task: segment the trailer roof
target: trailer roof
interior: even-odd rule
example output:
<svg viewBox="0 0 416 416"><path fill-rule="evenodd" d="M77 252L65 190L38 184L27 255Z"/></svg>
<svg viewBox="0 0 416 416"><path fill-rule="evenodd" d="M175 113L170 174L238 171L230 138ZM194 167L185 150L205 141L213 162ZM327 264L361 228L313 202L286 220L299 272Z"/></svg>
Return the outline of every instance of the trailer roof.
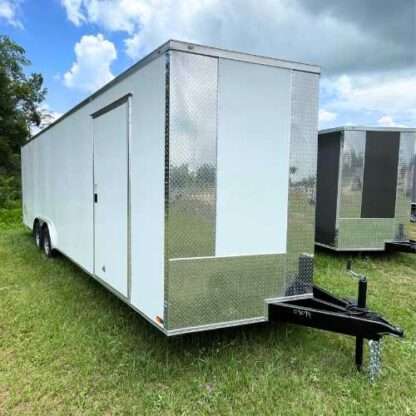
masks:
<svg viewBox="0 0 416 416"><path fill-rule="evenodd" d="M404 131L405 132L416 132L416 128L398 127L382 127L360 126L338 126L340 127L331 128L320 130L319 129L319 134L332 133L332 132L345 131L381 131L400 132Z"/></svg>
<svg viewBox="0 0 416 416"><path fill-rule="evenodd" d="M85 99L65 113L59 118L48 126L36 134L29 140L25 144L30 142L55 125L76 111L90 102L110 88L155 59L159 56L169 51L179 51L220 58L224 58L247 62L260 64L306 72L320 74L320 67L316 65L308 64L292 61L284 60L263 56L211 47L201 45L192 43L174 40L169 40L126 70Z"/></svg>

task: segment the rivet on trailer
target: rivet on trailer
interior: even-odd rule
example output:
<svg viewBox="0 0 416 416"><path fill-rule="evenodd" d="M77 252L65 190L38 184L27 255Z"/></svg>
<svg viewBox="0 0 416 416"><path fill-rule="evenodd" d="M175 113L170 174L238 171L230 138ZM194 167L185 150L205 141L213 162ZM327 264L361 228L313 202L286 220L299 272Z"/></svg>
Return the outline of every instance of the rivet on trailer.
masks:
<svg viewBox="0 0 416 416"><path fill-rule="evenodd" d="M169 41L69 112L22 148L23 205L24 223L33 230L39 244L48 256L57 250L76 263L166 335L176 335L278 319L378 341L385 334L402 335L401 331L361 305L341 300L313 285L313 268L319 79L320 70L316 66L245 54L175 41Z"/></svg>

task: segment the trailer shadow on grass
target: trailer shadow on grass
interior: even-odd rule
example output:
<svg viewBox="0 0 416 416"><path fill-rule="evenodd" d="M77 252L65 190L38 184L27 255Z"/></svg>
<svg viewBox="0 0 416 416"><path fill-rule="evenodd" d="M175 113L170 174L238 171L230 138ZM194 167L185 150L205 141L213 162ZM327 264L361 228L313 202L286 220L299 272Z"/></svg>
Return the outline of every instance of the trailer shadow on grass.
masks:
<svg viewBox="0 0 416 416"><path fill-rule="evenodd" d="M96 306L96 317L110 312L115 315L108 317L111 321L115 319L121 327L119 335L129 342L133 342L136 346L132 352L132 357L141 356L145 350L151 351L153 358L153 362L164 362L171 367L186 368L197 361L219 360L222 364L224 358L230 355L239 360L250 360L252 356L257 354L263 357L260 361L266 358L273 361L278 359L288 363L296 363L296 355L315 351L319 356L325 349L330 360L320 357L318 366L322 365L322 371L334 358L334 354L343 351L337 359L346 363L347 368L351 365L352 374L355 374L352 361L354 350L354 341L351 337L348 341L341 342L342 336L331 334L283 323L272 323L268 322L235 327L226 328L167 337L109 291L93 278L82 271L66 257L60 254L59 259L54 260L62 263L72 271L80 280L79 284L84 285L90 299L86 299L85 308L92 299ZM97 336L104 339L108 328L104 327ZM319 347L314 348L314 341L310 344L311 340L318 340ZM90 323L94 323L94 317L90 317ZM95 348L94 343L90 347ZM351 375L350 370L346 374Z"/></svg>
<svg viewBox="0 0 416 416"><path fill-rule="evenodd" d="M315 246L315 254L320 255L318 254L330 255L337 259L345 262L346 265L349 260L356 260L364 261L379 260L383 260L388 261L397 259L400 255L400 253L391 251L337 251L321 246Z"/></svg>
<svg viewBox="0 0 416 416"><path fill-rule="evenodd" d="M116 356L128 347L133 361L144 354L155 363L168 361L173 365L184 368L195 360L219 359L230 354L237 360L241 353L240 359L250 359L251 353L260 352L262 357L274 355L274 359L283 355L293 358L297 351L307 348L309 338L316 338L316 331L285 324L262 323L167 337L154 327L122 301L64 256L60 254L51 261L36 250L30 232L23 232L21 236L24 240L24 246L32 246L30 252L38 257L39 264L32 267L39 267L48 287L48 299L52 307L56 307L55 317L60 319L60 328L70 328L76 322L79 330L83 333L83 347L91 349L85 354L90 356L102 349L97 347L97 343L104 346L104 357L110 362L117 360ZM322 336L321 345L327 342L328 349L340 350L339 336ZM66 305L64 313L59 305ZM350 360L350 351L344 359ZM130 358L125 356L127 366ZM351 355L354 346L351 342Z"/></svg>
<svg viewBox="0 0 416 416"><path fill-rule="evenodd" d="M108 290L92 277L82 271L66 257L60 255L52 261L62 264L72 272L77 285L81 285L88 294L89 299L85 299L84 307L88 308L88 302L91 302L97 316L107 315L110 310L112 315L109 319L116 322L120 329L119 335L136 345L131 355L142 355L144 350L152 351L154 362L169 361L186 367L186 361L201 360L205 357L218 358L231 352L237 358L240 350L247 352L247 348L251 353L260 348L267 349L274 348L276 356L280 356L279 349L285 349L289 354L293 346L293 352L306 343L311 330L282 323L273 323L267 322L185 334L168 337L161 332ZM109 328L104 326L99 336L104 337ZM339 345L334 345L335 349L339 349ZM95 320L91 315L90 319Z"/></svg>

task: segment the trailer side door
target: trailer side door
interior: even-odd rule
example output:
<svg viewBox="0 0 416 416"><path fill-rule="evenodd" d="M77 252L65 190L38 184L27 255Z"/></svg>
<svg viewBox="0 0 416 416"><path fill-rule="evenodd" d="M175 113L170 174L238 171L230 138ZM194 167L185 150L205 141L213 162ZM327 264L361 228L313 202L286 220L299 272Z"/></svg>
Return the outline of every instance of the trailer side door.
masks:
<svg viewBox="0 0 416 416"><path fill-rule="evenodd" d="M94 274L124 296L128 296L128 132L128 98L105 108L93 114L94 154Z"/></svg>

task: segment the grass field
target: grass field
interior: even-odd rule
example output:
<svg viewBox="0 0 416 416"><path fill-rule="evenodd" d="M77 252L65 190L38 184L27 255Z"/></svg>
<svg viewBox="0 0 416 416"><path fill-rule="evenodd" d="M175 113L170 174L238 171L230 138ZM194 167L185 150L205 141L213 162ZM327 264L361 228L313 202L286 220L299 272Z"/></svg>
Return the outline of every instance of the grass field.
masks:
<svg viewBox="0 0 416 416"><path fill-rule="evenodd" d="M369 385L366 374L357 374L353 364L354 342L352 338L289 325L260 325L166 339L114 296L62 256L48 261L35 247L29 232L17 224L16 213L0 222L0 415L36 414L91 415L145 414L152 415L248 414L257 415L416 415L416 256L405 254L372 255L368 257L354 256L354 268L367 274L369 279L369 305L406 330L406 338L402 341L386 337L383 346L383 371L376 385ZM345 296L355 296L356 282L344 272L347 256L317 252L315 280L321 285Z"/></svg>

